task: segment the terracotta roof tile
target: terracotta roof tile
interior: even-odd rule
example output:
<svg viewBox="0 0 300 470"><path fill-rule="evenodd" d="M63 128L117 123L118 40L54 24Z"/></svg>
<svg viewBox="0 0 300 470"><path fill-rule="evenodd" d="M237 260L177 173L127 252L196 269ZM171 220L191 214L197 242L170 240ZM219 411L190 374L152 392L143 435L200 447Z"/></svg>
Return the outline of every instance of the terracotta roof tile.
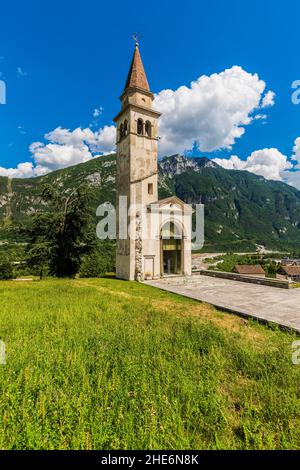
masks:
<svg viewBox="0 0 300 470"><path fill-rule="evenodd" d="M281 268L283 272L284 272L289 276L300 276L300 266L284 266Z"/></svg>
<svg viewBox="0 0 300 470"><path fill-rule="evenodd" d="M234 267L234 271L240 274L245 274L245 275L249 274L253 275L258 274L265 274L265 272L261 265L237 265Z"/></svg>

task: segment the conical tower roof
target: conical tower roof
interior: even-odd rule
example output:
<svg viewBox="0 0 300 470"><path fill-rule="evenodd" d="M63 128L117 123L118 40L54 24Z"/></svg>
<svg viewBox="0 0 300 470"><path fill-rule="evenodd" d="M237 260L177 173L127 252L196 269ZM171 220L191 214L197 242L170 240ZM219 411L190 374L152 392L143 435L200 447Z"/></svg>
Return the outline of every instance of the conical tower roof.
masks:
<svg viewBox="0 0 300 470"><path fill-rule="evenodd" d="M150 90L149 86L142 61L139 50L138 44L136 43L134 52L131 64L126 83L124 91L131 88L138 88L149 92Z"/></svg>

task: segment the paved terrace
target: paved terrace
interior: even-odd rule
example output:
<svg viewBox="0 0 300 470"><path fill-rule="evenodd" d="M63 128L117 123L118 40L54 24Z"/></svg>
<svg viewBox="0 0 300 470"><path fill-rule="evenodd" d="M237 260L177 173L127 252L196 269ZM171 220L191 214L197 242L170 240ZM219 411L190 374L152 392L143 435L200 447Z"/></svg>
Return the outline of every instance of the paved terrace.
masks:
<svg viewBox="0 0 300 470"><path fill-rule="evenodd" d="M159 280L144 282L147 284L174 293L211 304L222 309L245 316L252 317L264 321L276 323L283 327L291 328L300 332L300 288L292 289L282 289L278 288L244 283L236 281L217 278L201 275L194 275L190 277L169 277Z"/></svg>

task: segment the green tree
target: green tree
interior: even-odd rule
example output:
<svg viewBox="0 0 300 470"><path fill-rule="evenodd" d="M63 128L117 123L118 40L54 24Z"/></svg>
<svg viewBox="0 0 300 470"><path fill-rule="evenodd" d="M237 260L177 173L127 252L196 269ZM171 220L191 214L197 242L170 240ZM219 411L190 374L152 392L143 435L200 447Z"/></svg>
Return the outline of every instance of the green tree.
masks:
<svg viewBox="0 0 300 470"><path fill-rule="evenodd" d="M33 243L31 243L28 248L27 255L27 264L29 268L37 271L41 281L44 275L45 269L49 267L50 256L51 254L50 243L40 240Z"/></svg>
<svg viewBox="0 0 300 470"><path fill-rule="evenodd" d="M34 216L31 225L27 230L27 234L30 238L30 242L28 250L28 264L36 267L40 267L40 274L42 277L44 267L48 264L50 273L58 277L73 277L78 273L81 262L81 257L90 251L92 238L89 234L89 228L91 219L89 206L90 198L90 194L86 186L82 185L62 195L54 188L50 185L46 185L42 192L42 199L47 209L40 212Z"/></svg>
<svg viewBox="0 0 300 470"><path fill-rule="evenodd" d="M279 265L275 262L274 261L266 260L263 267L265 270L267 276L270 277L275 278L277 273L279 269Z"/></svg>

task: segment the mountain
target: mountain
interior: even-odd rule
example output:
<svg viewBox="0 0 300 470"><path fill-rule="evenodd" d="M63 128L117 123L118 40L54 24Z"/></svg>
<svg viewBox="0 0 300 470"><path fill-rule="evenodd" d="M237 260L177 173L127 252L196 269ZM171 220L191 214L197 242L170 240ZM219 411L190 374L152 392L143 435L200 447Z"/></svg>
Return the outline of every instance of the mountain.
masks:
<svg viewBox="0 0 300 470"><path fill-rule="evenodd" d="M275 249L300 248L300 192L292 187L280 182L270 181L245 171L227 170L206 158L187 158L177 154L159 161L159 188L160 198L175 194L189 204L205 204L205 237L207 250L227 250L241 251L255 248L258 244ZM14 238L14 228L22 223L26 223L32 214L43 209L43 203L39 196L43 184L49 183L54 185L64 192L76 187L83 182L88 183L93 199L91 209L94 213L98 205L106 201L115 202L115 178L116 168L115 155L108 156L95 158L85 163L56 171L44 176L30 179L10 179L0 176L0 233L2 238Z"/></svg>
<svg viewBox="0 0 300 470"><path fill-rule="evenodd" d="M270 181L246 171L227 170L210 161L196 158L189 159L187 166L183 167L184 157L172 156L160 166L161 188L166 192L171 191L186 202L190 204L205 204L205 238L208 246L216 245L220 248L237 250L241 251L261 245L274 249L295 248L300 249L300 192L294 188L281 182Z"/></svg>
<svg viewBox="0 0 300 470"><path fill-rule="evenodd" d="M206 157L198 158L187 158L177 154L169 157L166 157L159 162L159 168L163 176L167 177L172 178L176 175L179 175L189 170L193 171L198 172L203 168L217 168L220 166L214 162Z"/></svg>

